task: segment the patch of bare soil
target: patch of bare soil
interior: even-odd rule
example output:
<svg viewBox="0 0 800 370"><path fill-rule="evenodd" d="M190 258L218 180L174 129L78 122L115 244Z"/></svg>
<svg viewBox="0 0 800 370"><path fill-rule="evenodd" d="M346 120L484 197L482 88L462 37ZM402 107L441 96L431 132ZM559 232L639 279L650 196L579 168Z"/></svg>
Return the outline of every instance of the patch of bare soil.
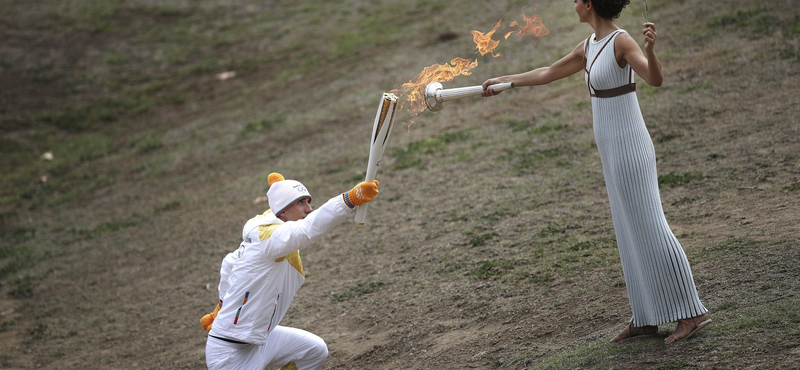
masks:
<svg viewBox="0 0 800 370"><path fill-rule="evenodd" d="M792 368L800 354L799 335L800 230L796 212L800 178L800 106L797 97L798 58L781 58L775 48L783 42L780 35L753 40L728 34L721 43L700 38L702 46L675 51L664 59L666 83L658 92L640 91L640 100L656 146L660 175L700 173L696 180L674 186L662 184L662 199L667 219L690 259L700 295L716 323L691 339L668 347L662 343L675 324L662 326L656 338L620 345L607 344L630 317L599 158L592 144L591 117L582 83L511 91L503 100L452 104L440 113L424 113L407 132L397 128L391 139L397 147L448 132L469 130L469 138L422 155L423 166L395 169L396 157L388 153L379 175L382 190L363 228L347 222L302 255L308 277L282 325L305 329L325 338L331 351L326 369L659 368ZM253 201L264 190L248 178L286 167L312 190L317 205L354 185L366 163L366 147L342 141L341 133L361 126L329 118L215 151L218 122L202 122L202 111L192 112L193 127L170 127L167 140L192 137L197 148L172 157L168 169L148 178L126 171L121 177L132 182L85 196L75 203L43 211L15 208L24 218L15 222L48 231L40 262L0 285L0 366L9 369L204 369L205 336L198 319L214 308L219 262L237 243L241 224L267 206ZM565 121L566 131L530 138L493 118L539 109L530 115ZM256 90L255 78L208 92L209 106L226 106L238 88ZM559 163L543 161L522 169L515 166L526 153L532 157L547 149L560 149ZM272 140L303 144L292 159L277 155L260 142ZM676 22L661 37L684 43L677 29L693 25ZM151 115L139 118L148 126L181 116L171 110L166 119ZM128 225L109 230L109 222L122 220ZM28 110L37 106L26 98L18 101ZM114 159L102 165L123 166L125 159ZM336 80L320 71L320 83ZM6 294L12 289L24 289L18 296ZM164 207L178 198L179 207ZM0 81L17 81L5 75Z"/></svg>

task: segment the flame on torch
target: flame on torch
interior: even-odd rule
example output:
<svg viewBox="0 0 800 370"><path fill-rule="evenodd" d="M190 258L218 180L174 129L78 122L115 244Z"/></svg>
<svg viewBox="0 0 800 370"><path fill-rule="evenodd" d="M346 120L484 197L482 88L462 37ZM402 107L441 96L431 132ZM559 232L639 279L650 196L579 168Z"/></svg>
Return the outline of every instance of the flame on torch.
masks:
<svg viewBox="0 0 800 370"><path fill-rule="evenodd" d="M495 48L499 45L500 41L498 40L493 40L492 37L499 27L502 25L503 19L501 18L497 23L492 30L485 34L477 30L472 30L473 40L475 42L477 50L482 56L488 53L491 53L493 57L498 57L502 55L501 53L494 54Z"/></svg>
<svg viewBox="0 0 800 370"><path fill-rule="evenodd" d="M504 39L507 39L512 33L516 33L520 37L532 34L537 37L540 37L548 35L551 32L543 25L541 16L537 14L533 14L530 18L522 14L521 16L526 25L522 26L515 21L508 25L511 27L518 27L517 31L512 31L505 34Z"/></svg>
<svg viewBox="0 0 800 370"><path fill-rule="evenodd" d="M400 105L401 110L405 108L407 104L410 105L407 110L413 117L426 109L423 95L425 86L430 83L436 81L443 82L452 81L456 76L463 75L467 76L471 74L469 71L477 66L477 60L473 61L462 58L455 58L446 64L436 64L425 68L416 77L390 92L406 98Z"/></svg>
<svg viewBox="0 0 800 370"><path fill-rule="evenodd" d="M446 82L451 81L458 76L467 76L472 75L470 71L478 65L477 60L472 61L462 58L454 58L447 64L436 64L425 68L415 77L391 92L403 99L399 106L401 110L406 110L412 117L408 125L409 129L415 116L426 110L424 92L427 85L432 82ZM541 15L534 14L530 17L521 14L525 25L513 21L508 27L517 27L517 30L506 33L504 39L515 33L520 37L532 34L538 37L549 35L549 30L543 26ZM501 53L493 53L501 41L492 39L496 31L502 27L503 19L501 18L490 32L484 33L477 30L471 31L477 52L483 55L491 53L493 57L501 57Z"/></svg>

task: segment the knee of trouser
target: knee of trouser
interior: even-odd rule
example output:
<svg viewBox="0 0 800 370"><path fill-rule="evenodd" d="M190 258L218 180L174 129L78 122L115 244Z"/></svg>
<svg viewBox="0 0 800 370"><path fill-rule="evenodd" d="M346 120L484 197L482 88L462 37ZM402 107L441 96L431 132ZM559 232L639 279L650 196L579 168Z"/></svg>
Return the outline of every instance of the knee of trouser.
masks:
<svg viewBox="0 0 800 370"><path fill-rule="evenodd" d="M314 335L312 337L308 337L307 347L302 356L302 359L298 359L296 362L298 369L318 369L322 367L326 361L328 356L328 348L326 343L322 339Z"/></svg>
<svg viewBox="0 0 800 370"><path fill-rule="evenodd" d="M313 356L317 358L323 359L327 359L329 353L327 345L325 341L321 337L317 337L314 343L313 352Z"/></svg>

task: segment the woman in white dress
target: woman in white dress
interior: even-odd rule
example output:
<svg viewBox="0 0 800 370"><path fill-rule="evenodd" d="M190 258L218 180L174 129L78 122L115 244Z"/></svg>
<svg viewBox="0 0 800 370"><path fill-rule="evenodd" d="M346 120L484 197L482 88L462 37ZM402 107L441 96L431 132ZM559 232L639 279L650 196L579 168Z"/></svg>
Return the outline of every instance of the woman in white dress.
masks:
<svg viewBox="0 0 800 370"><path fill-rule="evenodd" d="M664 340L666 344L688 338L710 323L707 310L700 301L685 253L669 227L664 215L659 194L654 147L642 117L635 89L634 72L647 83L659 87L663 81L661 66L654 50L656 27L651 21L643 24L644 53L633 38L613 22L630 0L575 0L575 9L581 22L589 23L595 31L591 36L576 46L573 51L550 66L539 68L523 73L492 78L484 82L483 97L498 95L488 86L500 83L513 83L516 87L543 85L582 71L591 96L594 134L601 157L615 231L632 312L632 317L625 327L611 342L617 342L635 337L656 335L659 325L678 321L677 329Z"/></svg>

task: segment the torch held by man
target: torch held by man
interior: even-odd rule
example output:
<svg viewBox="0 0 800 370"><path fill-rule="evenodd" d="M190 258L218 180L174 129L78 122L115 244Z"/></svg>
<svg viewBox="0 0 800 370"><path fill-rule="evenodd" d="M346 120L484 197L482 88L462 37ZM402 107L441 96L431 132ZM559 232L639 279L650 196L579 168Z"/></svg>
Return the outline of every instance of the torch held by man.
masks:
<svg viewBox="0 0 800 370"><path fill-rule="evenodd" d="M395 115L398 97L391 93L384 93L379 104L373 126L368 163L366 174L365 181L369 182L374 180L384 152L392 128ZM369 203L358 207L354 222L359 225L365 224L367 210Z"/></svg>

